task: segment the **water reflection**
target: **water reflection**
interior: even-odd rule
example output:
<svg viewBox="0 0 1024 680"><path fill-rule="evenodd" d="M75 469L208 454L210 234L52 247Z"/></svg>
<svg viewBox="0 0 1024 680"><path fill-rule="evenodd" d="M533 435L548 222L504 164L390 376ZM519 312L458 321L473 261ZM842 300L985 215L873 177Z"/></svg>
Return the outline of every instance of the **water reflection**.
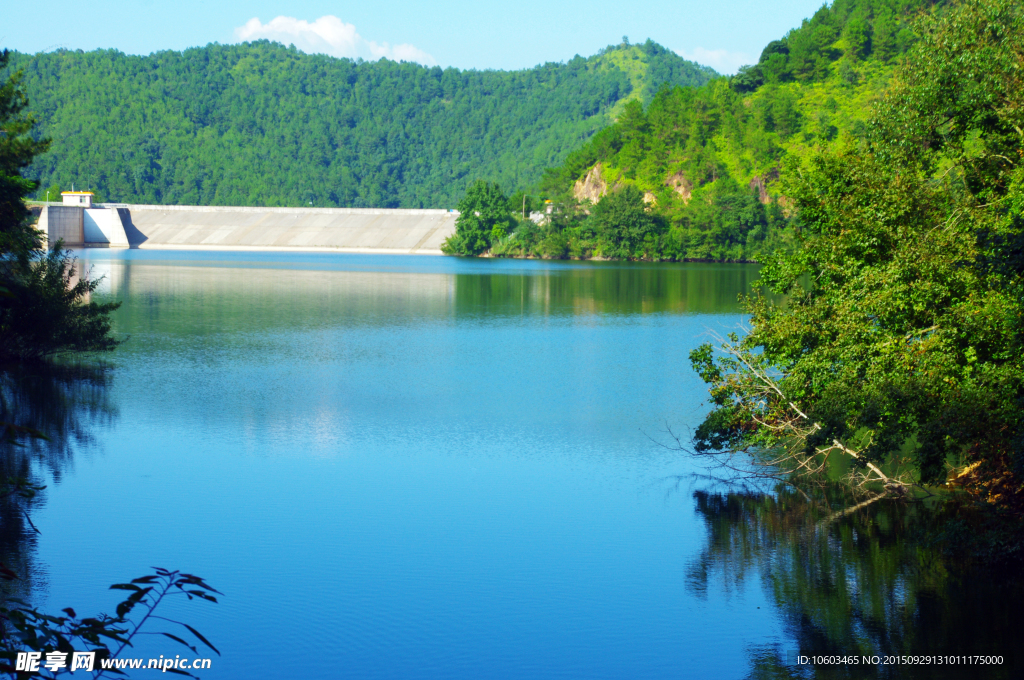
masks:
<svg viewBox="0 0 1024 680"><path fill-rule="evenodd" d="M32 558L37 534L31 519L32 513L43 503L45 496L41 493L32 494L30 489L59 482L70 469L75 451L92 443L96 423L109 424L118 413L108 397L109 369L101 365L69 364L45 364L33 366L13 366L0 370L0 423L17 426L17 431L11 430L0 441L0 551L0 561L18 575L18 579L7 583L0 592L2 596L25 596L38 584Z"/></svg>
<svg viewBox="0 0 1024 680"><path fill-rule="evenodd" d="M363 326L415 322L447 323L465 318L498 319L511 316L617 316L660 313L739 313L738 296L749 292L759 268L753 265L574 263L523 261L482 262L450 258L414 258L415 269L400 257L381 258L288 254L249 264L240 253L232 260L200 258L201 253L171 252L158 254L130 250L127 254L82 252L83 261L93 277L105 277L98 293L126 302L117 314L118 326L138 332L147 329L193 337L226 332L263 332L274 328L296 330L342 324Z"/></svg>
<svg viewBox="0 0 1024 680"><path fill-rule="evenodd" d="M810 499L784 486L770 494L751 491L695 492L696 509L707 529L707 543L687 574L690 590L703 595L710 586L740 588L746 581L759 579L780 613L790 642L750 649L751 678L817 678L994 678L1015 677L1020 626L1024 623L1024 597L1018 581L950 562L942 555L941 546L928 544L934 514L915 502L883 501L832 522L835 505L843 506L843 499ZM997 667L819 665L812 671L796 663L795 653L806 656L969 655L1003 655L1005 664Z"/></svg>
<svg viewBox="0 0 1024 680"><path fill-rule="evenodd" d="M455 313L487 316L531 313L562 315L581 314L608 314L623 315L661 313L735 313L739 311L738 296L749 291L751 283L757 278L757 268L747 265L668 264L664 265L625 265L615 264L525 271L498 275L474 273L455 275Z"/></svg>

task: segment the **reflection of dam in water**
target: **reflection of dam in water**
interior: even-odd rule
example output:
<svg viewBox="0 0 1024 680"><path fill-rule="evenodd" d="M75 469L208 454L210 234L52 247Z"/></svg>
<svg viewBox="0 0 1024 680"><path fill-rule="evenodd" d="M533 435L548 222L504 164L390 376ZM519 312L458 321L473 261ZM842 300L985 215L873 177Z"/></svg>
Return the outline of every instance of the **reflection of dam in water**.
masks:
<svg viewBox="0 0 1024 680"><path fill-rule="evenodd" d="M47 206L42 211L39 224L52 243L61 237L68 246L173 249L275 250L322 250L371 253L440 254L441 243L455 231L456 211L429 209L275 208L137 205L108 204L95 207Z"/></svg>
<svg viewBox="0 0 1024 680"><path fill-rule="evenodd" d="M729 264L579 263L434 257L410 258L381 255L281 252L207 252L88 249L80 252L82 269L93 279L101 279L97 295L127 303L117 314L147 315L151 300L159 299L165 314L183 307L192 311L171 326L199 333L252 327L304 327L328 325L350 318L365 324L383 315L406 322L440 321L485 313L490 317L522 316L560 318L626 315L741 312L737 296L748 291L759 270L755 265Z"/></svg>
<svg viewBox="0 0 1024 680"><path fill-rule="evenodd" d="M208 253L209 259L195 259L196 253L176 251L154 254L86 250L81 253L83 270L93 279L101 279L96 294L128 303L114 316L139 315L131 324L145 328L151 301L159 298L163 314L177 315L178 311L190 310L165 327L167 331L196 336L216 332L245 332L254 327L292 329L334 324L345 319L371 320L384 308L391 316L442 319L451 315L455 280L450 274L407 271L380 271L316 266L325 255L313 253L286 255L275 253ZM352 255L348 258L369 258L374 261L378 256Z"/></svg>

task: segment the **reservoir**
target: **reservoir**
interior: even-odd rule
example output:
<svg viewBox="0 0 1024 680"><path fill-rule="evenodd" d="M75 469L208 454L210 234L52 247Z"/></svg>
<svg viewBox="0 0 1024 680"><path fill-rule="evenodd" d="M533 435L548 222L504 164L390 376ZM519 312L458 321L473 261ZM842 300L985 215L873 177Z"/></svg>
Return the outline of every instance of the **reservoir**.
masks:
<svg viewBox="0 0 1024 680"><path fill-rule="evenodd" d="M707 411L705 386L690 368L688 354L696 346L742 328L738 299L758 276L756 265L574 263L319 253L90 250L79 252L83 266L104 279L93 300L123 302L113 319L124 344L107 358L110 368L58 386L69 411L35 463L48 486L31 517L39 533L25 534L18 555L31 575L30 596L45 611L110 612L121 598L106 588L162 566L200 575L224 594L219 603L173 601L162 615L190 623L221 650L202 678L742 678L760 670L774 677L811 677L795 664L795 653L857 653L909 648L932 654L1003 654L1005 663L965 674L915 668L879 677L1010 677L1021 599L1014 589L996 593L981 579L954 580L947 568L905 545L914 509L887 507L808 533L771 520L802 502L790 493L722 486L676 448ZM137 643L139 657L191 653L166 638L148 637Z"/></svg>

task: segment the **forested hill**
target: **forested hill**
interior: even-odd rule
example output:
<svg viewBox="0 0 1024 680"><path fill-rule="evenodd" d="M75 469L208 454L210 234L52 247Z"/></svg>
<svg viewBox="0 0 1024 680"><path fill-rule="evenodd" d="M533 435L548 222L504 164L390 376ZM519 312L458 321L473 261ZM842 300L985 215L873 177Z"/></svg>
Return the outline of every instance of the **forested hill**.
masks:
<svg viewBox="0 0 1024 680"><path fill-rule="evenodd" d="M27 173L41 182L41 193L51 186L88 188L105 200L137 203L264 206L453 207L472 179L486 176L510 188L534 184L544 169L558 164L596 131L608 125L628 100L649 100L662 83L684 86L702 85L717 75L711 69L689 62L654 43L612 46L594 56L517 71L465 71L387 61L367 62L305 54L276 43L261 41L131 56L115 51L61 51L32 55L12 53L11 69L23 69L31 108L39 118L38 133L54 140L49 152L36 160Z"/></svg>
<svg viewBox="0 0 1024 680"><path fill-rule="evenodd" d="M625 246L611 231L582 227L556 243L566 243L564 252L618 257L740 259L756 258L785 242L788 210L780 179L789 163L830 144L857 144L864 134L873 103L881 97L900 58L918 38L914 31L915 17L922 12L943 11L944 3L927 0L836 0L766 47L756 65L746 67L730 79L717 79L699 88L664 88L646 108L630 101L616 123L598 133L546 176L542 192L551 197L593 200L632 186L663 219L663 230Z"/></svg>

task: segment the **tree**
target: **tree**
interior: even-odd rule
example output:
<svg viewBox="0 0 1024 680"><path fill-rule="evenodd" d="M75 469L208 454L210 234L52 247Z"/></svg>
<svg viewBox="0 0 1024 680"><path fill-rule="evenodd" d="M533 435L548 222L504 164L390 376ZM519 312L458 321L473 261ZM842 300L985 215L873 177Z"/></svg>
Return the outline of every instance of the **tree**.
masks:
<svg viewBox="0 0 1024 680"><path fill-rule="evenodd" d="M889 60L896 55L897 48L896 37L898 25L892 12L886 9L879 13L874 22L872 40L872 52L876 58L884 62Z"/></svg>
<svg viewBox="0 0 1024 680"><path fill-rule="evenodd" d="M15 72L0 83L0 255L8 256L13 255L23 259L31 251L39 246L39 237L29 224L29 214L22 199L37 187L36 183L23 177L20 172L29 165L35 156L45 151L49 145L49 139L35 140L29 134L36 122L33 116L25 112L28 102L21 84L22 72ZM11 55L7 49L0 52L0 72L6 69Z"/></svg>
<svg viewBox="0 0 1024 680"><path fill-rule="evenodd" d="M769 83L776 83L789 78L789 59L790 49L788 43L784 40L777 40L769 43L764 49L759 59L758 67L763 75L765 81Z"/></svg>
<svg viewBox="0 0 1024 680"><path fill-rule="evenodd" d="M752 332L742 339L732 335L717 357L709 344L690 355L695 368L710 386L714 408L694 435L697 452L751 452L762 469L798 475L824 471L831 456L852 465L857 485L883 484L887 493L899 493L913 482L940 482L947 473L992 502L1024 511L1024 166L1024 113L1019 65L1024 57L1024 12L1008 0L969 0L939 18L923 18L917 29L921 36L874 115L867 144L819 154L791 177L787 193L794 199L804 234L798 251L773 257L762 272L762 286L789 297L784 306L758 295L747 300Z"/></svg>
<svg viewBox="0 0 1024 680"><path fill-rule="evenodd" d="M29 134L36 120L24 111L29 103L21 86L22 74L17 71L0 84L0 362L40 360L64 352L109 350L120 344L111 335L110 312L118 307L119 303L96 304L83 302L99 283L82 277L76 281L75 259L58 242L50 252L42 251L40 234L30 223L24 200L38 185L20 174L36 155L46 150L49 140L34 140ZM9 53L5 50L0 56L0 69L9 62Z"/></svg>
<svg viewBox="0 0 1024 680"><path fill-rule="evenodd" d="M63 190L60 185L55 183L46 189L39 188L38 194L41 200L49 202L58 202L62 200L62 194Z"/></svg>
<svg viewBox="0 0 1024 680"><path fill-rule="evenodd" d="M756 91L764 82L764 78L758 65L746 65L739 68L737 74L730 79L730 86L736 91L740 93L746 93Z"/></svg>
<svg viewBox="0 0 1024 680"><path fill-rule="evenodd" d="M607 194L594 206L592 218L596 226L596 232L610 245L609 255L627 258L637 256L647 238L656 236L664 230L664 222L658 215L649 210L643 199L643 193L634 186L630 185L619 191Z"/></svg>
<svg viewBox="0 0 1024 680"><path fill-rule="evenodd" d="M465 196L458 204L459 216L456 221L456 232L446 240L442 247L443 251L449 254L477 255L489 248L493 242L499 239L509 232L513 224L509 211L509 200L504 194L499 185L495 183L478 180L468 190Z"/></svg>
<svg viewBox="0 0 1024 680"><path fill-rule="evenodd" d="M844 35L847 45L847 56L856 60L865 58L870 51L871 35L871 24L867 14L867 9L863 8L855 13L846 24L844 30Z"/></svg>
<svg viewBox="0 0 1024 680"><path fill-rule="evenodd" d="M121 305L117 302L100 304L86 301L100 281L77 276L77 264L69 252L58 246L48 251L35 250L30 253L24 267L11 267L2 281L8 294L0 300L0 362L21 361L40 361L57 355L74 352L110 351L121 343L111 335L112 323L109 314Z"/></svg>

